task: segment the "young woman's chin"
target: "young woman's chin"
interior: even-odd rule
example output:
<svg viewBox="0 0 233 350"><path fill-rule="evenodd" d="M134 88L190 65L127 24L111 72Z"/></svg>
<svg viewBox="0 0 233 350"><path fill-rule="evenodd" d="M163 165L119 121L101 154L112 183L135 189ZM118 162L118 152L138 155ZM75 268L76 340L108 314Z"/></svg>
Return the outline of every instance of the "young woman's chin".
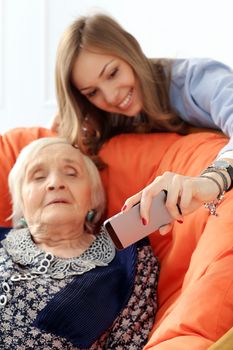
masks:
<svg viewBox="0 0 233 350"><path fill-rule="evenodd" d="M142 108L141 104L137 103L139 104L133 106L127 110L123 111L121 111L120 115L121 114L126 117L132 118L136 116L141 112Z"/></svg>

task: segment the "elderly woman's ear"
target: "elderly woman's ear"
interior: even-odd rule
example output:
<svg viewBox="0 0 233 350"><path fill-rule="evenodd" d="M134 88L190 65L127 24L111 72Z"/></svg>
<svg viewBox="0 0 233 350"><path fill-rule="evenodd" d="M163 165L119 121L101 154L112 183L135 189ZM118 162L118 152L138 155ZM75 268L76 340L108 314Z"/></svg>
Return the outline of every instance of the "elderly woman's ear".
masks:
<svg viewBox="0 0 233 350"><path fill-rule="evenodd" d="M84 228L85 226L85 228L89 233L94 234L99 221L99 217L98 213L96 209L92 209L88 211L85 220Z"/></svg>
<svg viewBox="0 0 233 350"><path fill-rule="evenodd" d="M28 226L26 219L23 217L21 217L16 226L16 228L27 228Z"/></svg>
<svg viewBox="0 0 233 350"><path fill-rule="evenodd" d="M97 213L96 209L93 209L89 210L86 217L86 221L90 223L92 223Z"/></svg>

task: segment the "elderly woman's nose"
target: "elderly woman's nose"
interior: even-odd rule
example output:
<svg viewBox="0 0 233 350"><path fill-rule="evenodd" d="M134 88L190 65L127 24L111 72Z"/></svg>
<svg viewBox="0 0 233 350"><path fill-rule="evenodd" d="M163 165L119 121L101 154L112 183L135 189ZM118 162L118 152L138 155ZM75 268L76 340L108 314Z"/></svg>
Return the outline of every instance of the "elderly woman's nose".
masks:
<svg viewBox="0 0 233 350"><path fill-rule="evenodd" d="M65 183L61 176L54 175L49 177L47 186L48 190L62 189L65 189L66 187Z"/></svg>
<svg viewBox="0 0 233 350"><path fill-rule="evenodd" d="M66 187L65 185L58 185L60 186L52 185L48 185L48 190L63 189L67 188Z"/></svg>

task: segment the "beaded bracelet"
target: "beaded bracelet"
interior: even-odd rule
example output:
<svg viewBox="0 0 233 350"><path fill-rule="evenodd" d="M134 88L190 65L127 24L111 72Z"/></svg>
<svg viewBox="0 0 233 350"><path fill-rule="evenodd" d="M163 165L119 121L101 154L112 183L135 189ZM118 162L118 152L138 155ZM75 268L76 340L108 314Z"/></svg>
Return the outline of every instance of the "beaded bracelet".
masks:
<svg viewBox="0 0 233 350"><path fill-rule="evenodd" d="M216 212L217 207L222 200L223 200L225 192L225 189L222 189L218 181L212 177L206 175L202 175L202 174L206 173L204 171L201 175L200 177L206 178L212 180L217 186L219 190L219 192L217 196L213 201L204 203L204 207L208 209L211 215L218 216L217 211ZM223 187L225 188L225 186Z"/></svg>

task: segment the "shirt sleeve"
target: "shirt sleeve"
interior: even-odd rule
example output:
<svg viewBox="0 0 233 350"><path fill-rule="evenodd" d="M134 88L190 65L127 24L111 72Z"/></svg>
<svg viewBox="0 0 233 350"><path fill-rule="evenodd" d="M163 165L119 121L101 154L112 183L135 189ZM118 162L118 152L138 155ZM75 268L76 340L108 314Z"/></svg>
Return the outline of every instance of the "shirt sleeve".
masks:
<svg viewBox="0 0 233 350"><path fill-rule="evenodd" d="M201 59L195 58L193 59L178 59L173 62L171 75L170 96L172 105L177 111L181 118L193 125L199 127L204 127L218 129L230 138L228 144L218 153L221 154L227 151L233 150L233 72L231 68L220 62L209 59Z"/></svg>

